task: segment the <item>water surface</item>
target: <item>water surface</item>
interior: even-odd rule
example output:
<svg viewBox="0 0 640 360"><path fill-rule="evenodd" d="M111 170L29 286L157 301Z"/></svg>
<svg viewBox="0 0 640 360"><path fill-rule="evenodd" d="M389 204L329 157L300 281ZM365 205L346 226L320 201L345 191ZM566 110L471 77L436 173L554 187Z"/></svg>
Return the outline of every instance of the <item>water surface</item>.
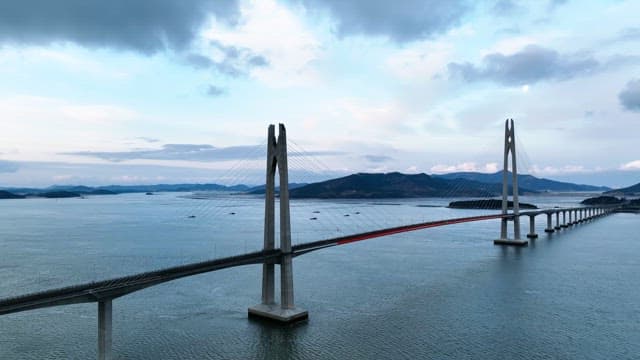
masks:
<svg viewBox="0 0 640 360"><path fill-rule="evenodd" d="M524 249L504 248L491 244L500 231L498 221L469 223L408 233L327 249L294 259L296 305L309 310L310 320L301 326L277 327L247 320L246 309L260 300L260 265L245 266L196 276L149 288L114 301L114 351L118 359L417 359L635 359L640 353L640 244L637 233L640 216L619 213L549 235L545 234L542 216L537 224L540 238ZM262 244L263 201L255 197L220 195L204 200L191 199L185 194L166 193L152 196L133 194L72 199L3 200L0 204L0 298L30 292L257 250ZM78 304L0 316L0 359L94 359L97 333L96 304ZM293 241L298 243L394 225L487 213L473 210L454 210L441 207L451 199L413 199L374 201L293 201L292 206ZM580 199L569 197L523 198L538 205L575 205ZM523 222L523 232L528 230L528 222Z"/></svg>

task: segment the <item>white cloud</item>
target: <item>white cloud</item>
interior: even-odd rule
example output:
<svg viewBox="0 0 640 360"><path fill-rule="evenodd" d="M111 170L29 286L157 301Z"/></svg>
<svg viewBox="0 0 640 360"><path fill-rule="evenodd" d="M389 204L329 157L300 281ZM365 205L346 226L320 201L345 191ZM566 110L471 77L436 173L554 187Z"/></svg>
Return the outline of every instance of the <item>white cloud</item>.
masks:
<svg viewBox="0 0 640 360"><path fill-rule="evenodd" d="M110 66L102 57L94 57L95 53L70 45L63 46L57 45L50 47L37 47L15 48L7 47L0 49L3 62L7 64L19 64L23 67L28 66L38 66L44 64L53 64L58 65L60 70L102 78L113 79L126 79L130 77L129 69L120 67Z"/></svg>
<svg viewBox="0 0 640 360"><path fill-rule="evenodd" d="M103 123L111 123L131 120L136 117L136 112L129 109L117 106L107 105L61 105L59 109L62 115L71 120L74 120L80 122Z"/></svg>
<svg viewBox="0 0 640 360"><path fill-rule="evenodd" d="M446 42L422 42L417 45L400 50L388 58L386 62L387 66L393 74L401 78L410 80L418 78L423 79L430 79L437 75L445 72L447 65L451 60L453 55L453 44Z"/></svg>
<svg viewBox="0 0 640 360"><path fill-rule="evenodd" d="M10 157L14 160L49 160L52 155L52 148L56 151L71 150L75 147L80 147L94 149L105 142L112 142L113 136L123 125L139 117L138 113L128 108L110 104L80 103L57 98L21 95L0 99L0 113L3 117L2 122L3 128L0 134L0 142L4 147L15 148L18 152Z"/></svg>
<svg viewBox="0 0 640 360"><path fill-rule="evenodd" d="M629 162L620 166L620 170L640 170L640 160L636 160Z"/></svg>
<svg viewBox="0 0 640 360"><path fill-rule="evenodd" d="M0 111L5 119L4 121L12 122L17 126L24 123L41 123L50 124L53 122L60 122L69 125L83 123L110 123L133 120L137 115L136 112L128 108L115 105L105 104L91 104L75 103L71 101L57 98L34 96L25 96L21 95L7 98L0 100Z"/></svg>
<svg viewBox="0 0 640 360"><path fill-rule="evenodd" d="M402 104L392 101L381 103L373 102L362 99L348 98L350 99L343 99L338 102L338 107L339 111L348 113L352 118L359 122L358 126L385 126L397 124L408 117L408 110Z"/></svg>
<svg viewBox="0 0 640 360"><path fill-rule="evenodd" d="M494 173L499 171L498 164L494 163L478 164L474 162L464 162L456 165L440 164L435 165L430 168L431 173L439 174L455 172L471 172Z"/></svg>
<svg viewBox="0 0 640 360"><path fill-rule="evenodd" d="M226 45L248 48L257 54L266 58L270 66L255 68L251 71L251 75L273 87L281 87L305 85L310 85L320 80L313 62L322 56L321 44L292 11L283 5L273 0L251 0L242 4L241 11L243 20L238 26L231 29L220 24L215 24L203 34L205 39L218 41Z"/></svg>
<svg viewBox="0 0 640 360"><path fill-rule="evenodd" d="M567 174L586 173L595 172L599 170L593 169L589 169L582 165L567 165L558 167L556 166L547 166L541 167L537 165L533 165L531 168L531 175L560 175Z"/></svg>

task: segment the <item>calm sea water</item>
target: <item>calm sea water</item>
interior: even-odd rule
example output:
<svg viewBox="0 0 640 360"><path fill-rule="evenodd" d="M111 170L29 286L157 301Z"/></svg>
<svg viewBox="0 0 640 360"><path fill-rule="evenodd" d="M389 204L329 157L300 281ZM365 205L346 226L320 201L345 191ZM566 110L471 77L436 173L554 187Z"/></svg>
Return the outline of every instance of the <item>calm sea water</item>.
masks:
<svg viewBox="0 0 640 360"><path fill-rule="evenodd" d="M121 359L628 359L640 359L640 215L617 214L550 235L543 233L543 218L537 222L540 238L523 250L492 245L500 230L498 221L463 224L392 236L318 251L293 260L296 303L309 311L310 320L302 326L280 327L247 320L246 309L260 301L260 266L245 266L192 277L146 289L114 301L114 354ZM185 194L165 193L152 196L137 194L69 199L2 200L0 204L0 298L261 249L263 204L260 198L223 195L194 199ZM97 304L79 304L0 316L0 359L95 359L97 331ZM472 210L453 210L443 207L450 199L416 199L374 201L296 201L292 203L293 240L297 243L406 223L481 214ZM542 205L574 205L579 197L541 197L522 200ZM528 222L523 222L523 232L528 231Z"/></svg>

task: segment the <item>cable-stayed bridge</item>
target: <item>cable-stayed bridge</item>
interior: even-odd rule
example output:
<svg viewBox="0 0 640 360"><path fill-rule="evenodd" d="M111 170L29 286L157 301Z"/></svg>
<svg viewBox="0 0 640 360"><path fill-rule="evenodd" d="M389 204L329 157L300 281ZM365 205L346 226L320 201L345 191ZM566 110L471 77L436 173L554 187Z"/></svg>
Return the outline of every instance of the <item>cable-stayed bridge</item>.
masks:
<svg viewBox="0 0 640 360"><path fill-rule="evenodd" d="M401 233L470 222L493 220L501 220L500 238L493 242L498 245L527 246L528 240L521 239L520 228L520 217L529 217L529 231L526 237L533 240L537 237L535 223L537 217L542 216L546 221L545 232L552 232L611 213L617 207L585 207L555 208L521 212L518 203L517 169L515 151L515 136L513 121L508 121L505 127L505 144L502 212L495 214L454 218L389 227L321 240L292 245L289 213L287 141L284 126L280 125L277 139L274 126L269 127L267 147L267 177L265 193L264 244L261 251L173 267L106 280L38 292L0 300L0 315L48 307L91 302L98 302L98 358L103 359L111 358L112 320L112 301L122 296L156 285L186 277L227 268L252 264L263 264L262 299L260 303L249 308L249 315L282 322L300 321L308 317L308 312L295 306L293 284L293 258L316 250ZM278 304L275 297L276 265L280 267L280 295ZM276 223L276 173L279 179L279 221ZM512 191L513 207L509 209L508 202L509 194L508 177L510 173L512 177ZM279 224L279 246L275 242L276 224ZM513 222L513 237L508 235L508 225ZM511 173L508 172L509 159L511 159Z"/></svg>

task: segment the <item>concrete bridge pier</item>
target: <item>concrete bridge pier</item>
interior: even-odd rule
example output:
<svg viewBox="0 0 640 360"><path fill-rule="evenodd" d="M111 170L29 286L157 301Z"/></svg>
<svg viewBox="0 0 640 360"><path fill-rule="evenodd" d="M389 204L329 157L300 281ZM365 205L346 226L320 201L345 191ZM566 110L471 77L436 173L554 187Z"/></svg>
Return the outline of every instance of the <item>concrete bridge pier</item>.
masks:
<svg viewBox="0 0 640 360"><path fill-rule="evenodd" d="M559 216L559 212L555 212L556 217L556 221L555 230L560 230L561 228Z"/></svg>
<svg viewBox="0 0 640 360"><path fill-rule="evenodd" d="M98 360L112 360L112 299L106 299L98 302Z"/></svg>
<svg viewBox="0 0 640 360"><path fill-rule="evenodd" d="M573 211L571 210L569 210L568 213L568 220L567 225L570 226L574 225L572 218Z"/></svg>
<svg viewBox="0 0 640 360"><path fill-rule="evenodd" d="M279 131L277 141L275 135L275 125L270 125L268 129L267 150L267 162L265 198L264 251L273 250L275 246L275 180L276 170L278 171L280 186L279 196L280 212L280 246L281 256L279 260L280 270L280 304L275 303L275 263L263 263L262 290L262 302L248 309L248 316L266 319L282 323L289 323L308 319L308 311L294 307L292 256L290 214L288 183L288 173L286 131L283 124L279 124Z"/></svg>
<svg viewBox="0 0 640 360"><path fill-rule="evenodd" d="M555 231L552 224L552 214L550 213L546 213L547 217L547 226L544 231L547 233L552 233Z"/></svg>
<svg viewBox="0 0 640 360"><path fill-rule="evenodd" d="M532 239L534 239L538 237L538 235L535 231L535 215L529 215L529 233L527 234L527 238Z"/></svg>
<svg viewBox="0 0 640 360"><path fill-rule="evenodd" d="M562 223L561 227L563 228L567 228L568 227L567 222L567 216L566 211L562 211Z"/></svg>
<svg viewBox="0 0 640 360"><path fill-rule="evenodd" d="M507 119L505 125L504 159L503 174L502 212L503 217L501 220L501 233L499 239L494 240L494 245L528 246L528 240L520 240L520 220L519 211L518 188L518 177L516 159L515 132L513 119ZM512 215L514 230L514 238L509 240L507 232L507 225L509 218L505 217L508 215L508 207L509 187L508 182L509 155L511 155L512 196L513 200L513 210Z"/></svg>

